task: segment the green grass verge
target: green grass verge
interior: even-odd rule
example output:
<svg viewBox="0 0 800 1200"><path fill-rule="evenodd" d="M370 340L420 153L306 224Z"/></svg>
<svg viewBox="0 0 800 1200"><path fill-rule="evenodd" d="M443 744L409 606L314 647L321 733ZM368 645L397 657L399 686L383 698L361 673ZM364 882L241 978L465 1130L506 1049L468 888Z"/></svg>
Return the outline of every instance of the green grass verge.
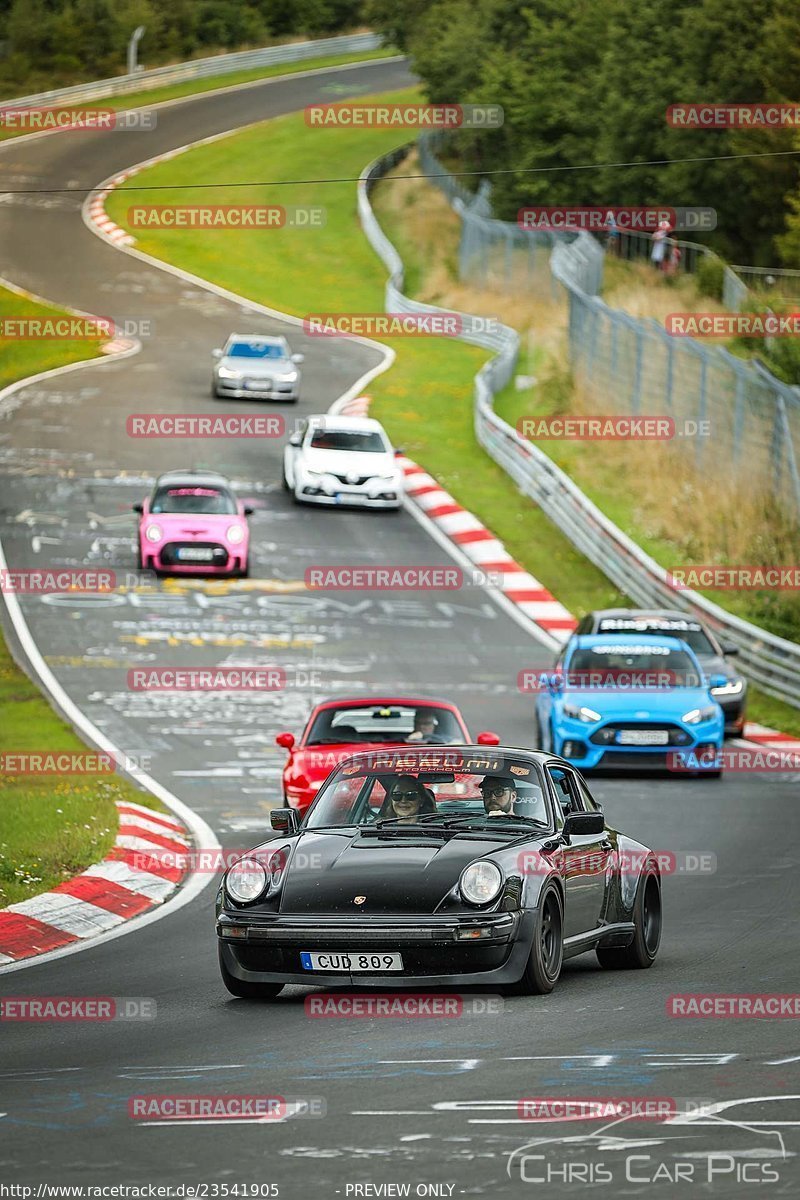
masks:
<svg viewBox="0 0 800 1200"><path fill-rule="evenodd" d="M117 825L115 800L129 800L163 812L163 805L116 775L66 776L16 776L2 774L0 810L0 907L27 899L56 885L104 857L115 840ZM59 751L81 752L87 749L70 728L60 719L27 676L18 668L0 637L0 753ZM33 373L93 357L98 353L99 341L36 340L6 340L0 366L0 388ZM63 310L34 303L6 289L0 289L0 318L65 316Z"/></svg>
<svg viewBox="0 0 800 1200"><path fill-rule="evenodd" d="M116 96L72 106L84 111L111 110L127 110L171 100L225 90L243 84L285 75L293 75L304 71L364 62L387 57L396 52L389 48L383 47L376 50L331 56L299 62L280 64L201 79L187 81L154 89L146 89L121 96ZM0 127L0 142L22 136L32 130L11 130Z"/></svg>
<svg viewBox="0 0 800 1200"><path fill-rule="evenodd" d="M374 413L386 425L391 437L502 539L511 553L578 616L593 608L626 603L622 594L568 542L536 506L523 501L511 480L478 446L473 433L472 380L486 355L479 350L443 339L386 339L398 355L393 369L370 384ZM328 311L359 312L382 311L385 271L359 230L353 183L229 189L208 196L229 203L326 205L326 225L319 230L278 229L267 232L224 231L211 236L191 230L135 230L138 248L246 296L299 316ZM356 176L370 160L400 144L405 136L389 130L308 129L301 115L292 114L189 151L136 177L137 200L147 196L145 186L159 187L158 204L185 203L184 185L246 176L253 162L269 161L275 181L329 176L325 164L334 163L337 176ZM375 204L387 233L407 262L411 286L424 275L424 262L416 250L412 222L382 214L379 187ZM124 227L130 202L125 184L110 196L106 207L111 218ZM561 402L564 381L552 380L537 401L549 412ZM770 700L768 708L786 710L782 728L800 728L800 713ZM523 404L530 415L530 399L509 389L501 399L502 405ZM625 506L602 504L610 517L625 526ZM407 100L416 94L411 90L380 97L384 100ZM754 706L753 717L767 722L767 716ZM618 481L607 480L612 496Z"/></svg>
<svg viewBox="0 0 800 1200"><path fill-rule="evenodd" d="M0 356L0 389L29 375L71 363L90 359L98 355L100 340L28 339L10 337L2 339L3 352ZM46 319L65 316L64 310L42 305L0 286L0 320L36 318Z"/></svg>

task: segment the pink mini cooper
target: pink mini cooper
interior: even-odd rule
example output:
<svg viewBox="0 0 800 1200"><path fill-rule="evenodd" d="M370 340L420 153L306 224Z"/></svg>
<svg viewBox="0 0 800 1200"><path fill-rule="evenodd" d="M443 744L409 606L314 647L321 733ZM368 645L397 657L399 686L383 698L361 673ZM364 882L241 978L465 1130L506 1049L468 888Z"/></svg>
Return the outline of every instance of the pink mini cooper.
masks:
<svg viewBox="0 0 800 1200"><path fill-rule="evenodd" d="M161 573L220 574L243 577L248 574L249 527L246 518L253 511L237 498L226 478L213 472L175 471L159 476L149 499L132 507L141 515L138 533L138 568Z"/></svg>

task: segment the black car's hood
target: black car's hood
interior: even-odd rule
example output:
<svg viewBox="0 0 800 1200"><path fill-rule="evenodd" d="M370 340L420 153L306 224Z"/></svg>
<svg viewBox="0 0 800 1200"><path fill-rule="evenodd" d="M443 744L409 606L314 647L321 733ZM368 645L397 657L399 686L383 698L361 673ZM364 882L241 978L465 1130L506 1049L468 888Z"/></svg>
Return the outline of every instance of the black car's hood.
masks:
<svg viewBox="0 0 800 1200"><path fill-rule="evenodd" d="M285 914L388 913L433 913L458 880L463 870L472 860L499 848L498 840L489 838L445 838L427 834L410 835L406 833L385 837L366 836L343 830L339 833L309 831L299 837L283 884L280 911ZM356 906L355 896L365 896L366 900Z"/></svg>

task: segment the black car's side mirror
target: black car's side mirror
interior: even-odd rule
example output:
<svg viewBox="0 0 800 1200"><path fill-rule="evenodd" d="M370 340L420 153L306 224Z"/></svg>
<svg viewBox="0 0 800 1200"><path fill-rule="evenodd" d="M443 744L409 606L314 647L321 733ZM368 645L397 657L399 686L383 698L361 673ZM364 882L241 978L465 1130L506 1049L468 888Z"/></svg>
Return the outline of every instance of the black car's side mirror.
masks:
<svg viewBox="0 0 800 1200"><path fill-rule="evenodd" d="M725 641L721 645L723 656L728 657L735 656L740 653L740 649L738 645Z"/></svg>
<svg viewBox="0 0 800 1200"><path fill-rule="evenodd" d="M298 816L295 810L290 808L280 808L272 811L270 815L271 827L276 831L287 834L292 834L298 831Z"/></svg>
<svg viewBox="0 0 800 1200"><path fill-rule="evenodd" d="M577 812L568 814L565 819L563 832L565 836L598 834L603 832L605 828L605 821L602 812Z"/></svg>
<svg viewBox="0 0 800 1200"><path fill-rule="evenodd" d="M142 502L138 502L132 505L132 510L139 514L143 513L144 506Z"/></svg>

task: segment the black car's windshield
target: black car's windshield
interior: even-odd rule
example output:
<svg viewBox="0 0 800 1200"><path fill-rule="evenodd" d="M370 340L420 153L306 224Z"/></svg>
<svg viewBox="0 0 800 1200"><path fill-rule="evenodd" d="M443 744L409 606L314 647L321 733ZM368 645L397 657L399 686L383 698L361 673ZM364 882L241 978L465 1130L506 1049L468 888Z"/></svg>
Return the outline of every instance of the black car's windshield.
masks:
<svg viewBox="0 0 800 1200"><path fill-rule="evenodd" d="M212 486L183 485L158 488L153 497L150 510L152 514L165 513L180 513L217 515L224 514L232 515L237 513L237 505L234 496L225 489Z"/></svg>
<svg viewBox="0 0 800 1200"><path fill-rule="evenodd" d="M388 453L387 448L381 435L377 431L363 432L352 430L327 430L319 428L313 432L309 444L311 448L340 451L352 451L366 453Z"/></svg>
<svg viewBox="0 0 800 1200"><path fill-rule="evenodd" d="M459 829L486 828L519 836L528 828L551 829L550 815L535 762L522 756L433 748L428 751L421 749L374 751L345 761L325 785L306 819L306 828L345 826L371 827L378 831L432 832L445 826Z"/></svg>
<svg viewBox="0 0 800 1200"><path fill-rule="evenodd" d="M432 705L368 705L323 708L318 714L309 732L306 745L345 744L352 745L420 743L425 744L463 744L465 740L463 732L454 714L448 709Z"/></svg>
<svg viewBox="0 0 800 1200"><path fill-rule="evenodd" d="M686 642L696 655L713 655L717 653L708 636L699 622L678 618L658 617L622 618L603 618L599 621L597 633L610 633L658 634L676 637Z"/></svg>
<svg viewBox="0 0 800 1200"><path fill-rule="evenodd" d="M226 353L227 357L263 360L270 360L287 358L285 348L279 344L255 342L233 342L227 348Z"/></svg>
<svg viewBox="0 0 800 1200"><path fill-rule="evenodd" d="M671 649L665 646L652 646L609 642L576 649L569 660L564 681L567 689L622 688L633 690L657 690L669 688L696 688L702 685L701 675L692 657L685 651Z"/></svg>

